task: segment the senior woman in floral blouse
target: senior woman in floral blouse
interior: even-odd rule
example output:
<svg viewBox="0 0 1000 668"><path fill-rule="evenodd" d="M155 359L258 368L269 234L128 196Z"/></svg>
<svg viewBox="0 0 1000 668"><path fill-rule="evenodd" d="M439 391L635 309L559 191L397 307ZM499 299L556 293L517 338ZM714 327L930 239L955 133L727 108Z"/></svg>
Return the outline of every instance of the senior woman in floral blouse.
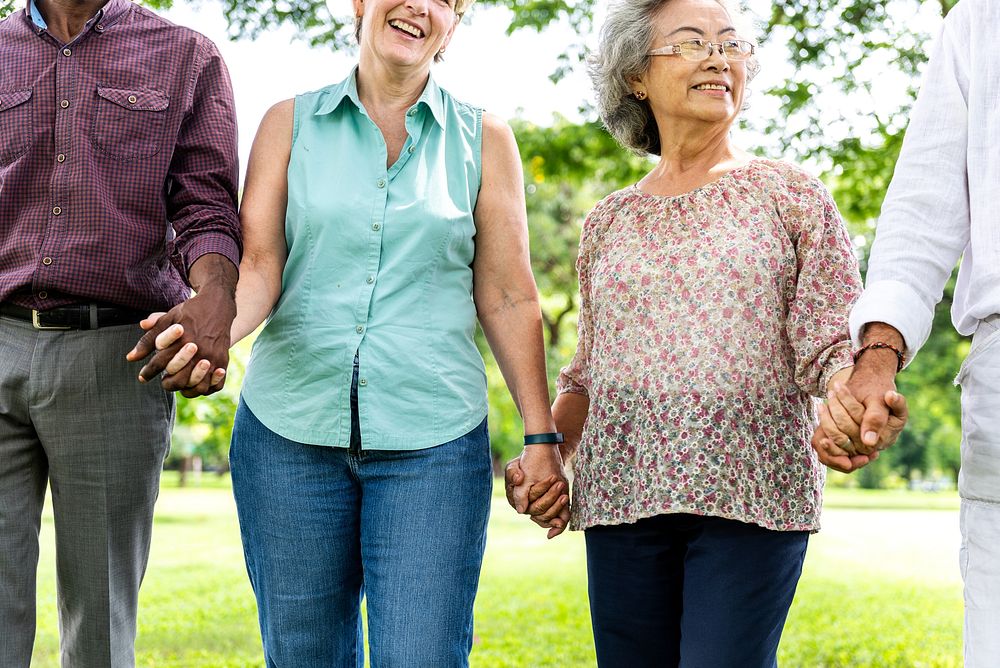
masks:
<svg viewBox="0 0 1000 668"><path fill-rule="evenodd" d="M620 144L638 153L660 155L659 164L638 183L603 198L585 220L578 260L581 301L577 354L560 375L553 415L566 437L563 456L575 455L571 526L586 533L590 600L598 660L600 666L695 666L699 668L774 666L781 631L800 575L809 533L818 530L824 472L809 442L815 423L813 399L849 372L848 312L862 285L846 229L829 194L820 182L792 164L756 158L733 145L729 132L745 101L747 81L756 73L755 48L734 9L722 0L632 0L612 5L592 67L602 120ZM554 491L527 507L546 487L523 485L516 460L508 468L508 494L519 511L542 512Z"/></svg>

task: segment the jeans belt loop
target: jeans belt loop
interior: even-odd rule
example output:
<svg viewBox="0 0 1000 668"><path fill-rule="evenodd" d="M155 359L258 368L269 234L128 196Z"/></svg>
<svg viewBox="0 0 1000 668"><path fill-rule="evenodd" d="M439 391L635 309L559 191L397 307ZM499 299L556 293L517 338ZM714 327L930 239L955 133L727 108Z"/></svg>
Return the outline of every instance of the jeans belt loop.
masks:
<svg viewBox="0 0 1000 668"><path fill-rule="evenodd" d="M98 306L94 303L89 303L89 329L94 330L98 329Z"/></svg>

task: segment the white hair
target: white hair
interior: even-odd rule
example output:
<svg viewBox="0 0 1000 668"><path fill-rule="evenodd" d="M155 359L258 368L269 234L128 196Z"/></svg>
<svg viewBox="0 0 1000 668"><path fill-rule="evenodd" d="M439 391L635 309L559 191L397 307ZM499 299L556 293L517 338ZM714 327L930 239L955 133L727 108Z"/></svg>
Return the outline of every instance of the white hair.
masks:
<svg viewBox="0 0 1000 668"><path fill-rule="evenodd" d="M657 125L647 101L635 99L629 82L648 71L652 56L647 55L655 35L655 17L671 0L616 0L610 3L607 19L600 32L598 49L588 60L590 76L596 93L598 111L606 129L624 147L638 154L660 154L660 140ZM714 0L726 10L742 38L756 43L754 23L732 0ZM747 61L747 82L759 72L759 64L755 56Z"/></svg>

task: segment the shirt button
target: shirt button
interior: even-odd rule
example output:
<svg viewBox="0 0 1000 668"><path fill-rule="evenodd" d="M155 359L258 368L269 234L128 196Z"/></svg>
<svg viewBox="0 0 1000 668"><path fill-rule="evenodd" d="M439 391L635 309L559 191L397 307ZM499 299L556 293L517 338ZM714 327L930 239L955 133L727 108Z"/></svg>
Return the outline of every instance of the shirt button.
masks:
<svg viewBox="0 0 1000 668"><path fill-rule="evenodd" d="M60 103L60 107L64 109L68 108L70 106L70 102L69 101L64 99Z"/></svg>
<svg viewBox="0 0 1000 668"><path fill-rule="evenodd" d="M61 207L57 206L54 206L52 210L52 214L56 216L61 215L62 211Z"/></svg>
<svg viewBox="0 0 1000 668"><path fill-rule="evenodd" d="M415 116L417 112L417 108L412 108L408 110L407 115L411 117Z"/></svg>
<svg viewBox="0 0 1000 668"><path fill-rule="evenodd" d="M45 257L44 259L43 257L42 263L43 265L48 266L52 264L53 260L49 257Z"/></svg>
<svg viewBox="0 0 1000 668"><path fill-rule="evenodd" d="M48 295L46 291L43 290L38 292L38 298L43 299L47 299Z"/></svg>
<svg viewBox="0 0 1000 668"><path fill-rule="evenodd" d="M362 333L364 331L364 327L362 325L358 325L356 328L356 332L358 333Z"/></svg>
<svg viewBox="0 0 1000 668"><path fill-rule="evenodd" d="M366 378L362 378L360 379L359 380L359 385L362 386L367 386L367 380Z"/></svg>
<svg viewBox="0 0 1000 668"><path fill-rule="evenodd" d="M384 188L386 184L386 180L379 178L376 184L378 188Z"/></svg>
<svg viewBox="0 0 1000 668"><path fill-rule="evenodd" d="M375 279L374 276L368 276L366 280L367 283L370 284L374 283Z"/></svg>
<svg viewBox="0 0 1000 668"><path fill-rule="evenodd" d="M65 162L66 158L65 154L59 153L56 158L57 162L61 163Z"/></svg>
<svg viewBox="0 0 1000 668"><path fill-rule="evenodd" d="M94 29L98 32L102 32L106 29L105 28L103 24L97 24Z"/></svg>
<svg viewBox="0 0 1000 668"><path fill-rule="evenodd" d="M378 222L374 223L373 222L372 228L374 231L378 231L382 228L381 227L380 223L376 223Z"/></svg>
<svg viewBox="0 0 1000 668"><path fill-rule="evenodd" d="M67 48L62 51L64 56L69 57L72 55L72 50L68 48Z"/></svg>
<svg viewBox="0 0 1000 668"><path fill-rule="evenodd" d="M137 102L137 97L134 95L129 95L127 99L130 104L136 104Z"/></svg>
<svg viewBox="0 0 1000 668"><path fill-rule="evenodd" d="M411 145L411 146L408 147L408 153L412 153L411 154L415 151L415 147Z"/></svg>

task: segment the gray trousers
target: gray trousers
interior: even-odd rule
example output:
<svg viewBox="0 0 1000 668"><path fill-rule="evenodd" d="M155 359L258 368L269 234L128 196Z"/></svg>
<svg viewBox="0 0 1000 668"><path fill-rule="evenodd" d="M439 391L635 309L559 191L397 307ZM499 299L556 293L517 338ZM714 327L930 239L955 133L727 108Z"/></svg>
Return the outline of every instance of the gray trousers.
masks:
<svg viewBox="0 0 1000 668"><path fill-rule="evenodd" d="M994 668L1000 664L1000 317L996 316L980 324L975 333L970 351L956 380L962 387L962 418L963 434L959 480L959 493L961 497L960 523L962 539L960 554L960 565L964 583L965 616L964 633L964 665L968 668Z"/></svg>
<svg viewBox="0 0 1000 668"><path fill-rule="evenodd" d="M174 398L155 382L143 385L136 381L139 366L123 359L142 333L136 324L88 331L38 331L25 321L0 317L0 667L28 668L35 634L35 579L39 552L38 537L46 483L51 487L56 540L57 583L62 665L71 668L116 668L133 666L138 592L148 558L153 510L174 415Z"/></svg>

